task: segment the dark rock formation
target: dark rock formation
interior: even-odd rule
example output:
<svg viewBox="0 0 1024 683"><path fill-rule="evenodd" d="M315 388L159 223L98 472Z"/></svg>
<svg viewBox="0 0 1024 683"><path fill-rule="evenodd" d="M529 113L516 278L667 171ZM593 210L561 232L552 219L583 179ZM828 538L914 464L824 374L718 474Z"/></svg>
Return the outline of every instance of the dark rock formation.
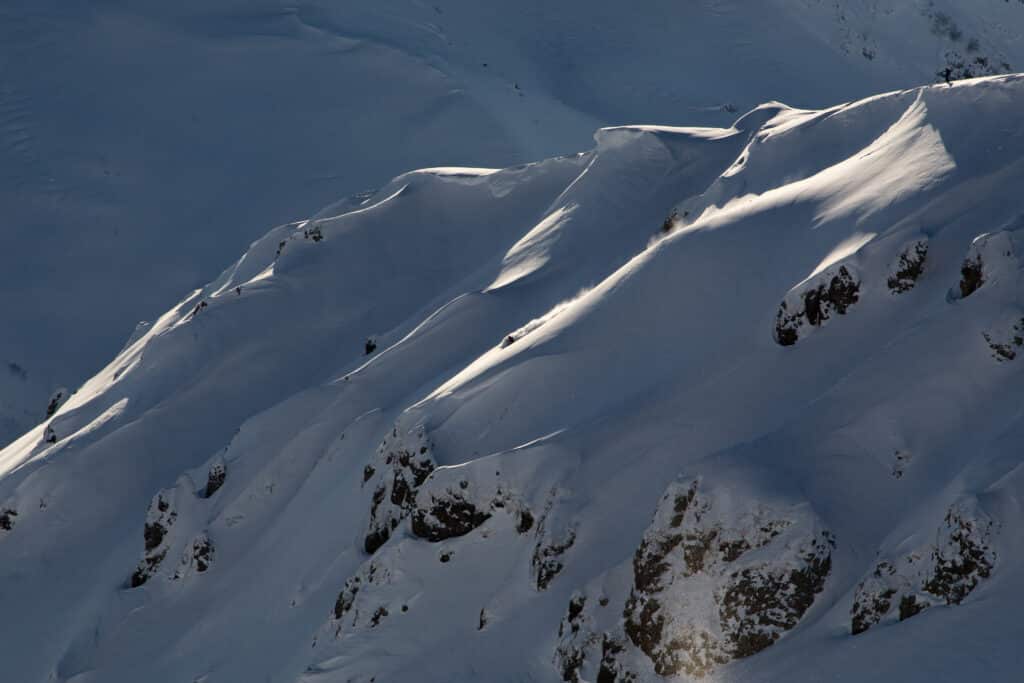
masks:
<svg viewBox="0 0 1024 683"><path fill-rule="evenodd" d="M431 495L429 503L424 506L415 508L412 518L412 532L419 537L434 542L465 535L478 527L491 517L490 513L478 509L473 503L466 500L457 493L448 491L448 495L438 498Z"/></svg>
<svg viewBox="0 0 1024 683"><path fill-rule="evenodd" d="M208 477L204 493L204 498L209 498L222 487L226 479L226 464L222 462L215 462L211 467L208 473Z"/></svg>
<svg viewBox="0 0 1024 683"><path fill-rule="evenodd" d="M857 587L851 611L851 632L856 636L886 619L898 604L898 621L906 620L935 604L957 605L961 603L977 586L979 582L990 577L997 558L991 541L997 525L971 500L957 503L949 508L935 536L935 543L902 555L897 560L882 560Z"/></svg>
<svg viewBox="0 0 1024 683"><path fill-rule="evenodd" d="M598 639L590 630L589 619L585 619L583 612L587 599L579 593L574 593L570 600L566 615L560 623L558 633L559 642L555 651L555 663L561 676L561 680L571 683L578 683L581 679L580 672L584 664L586 651L594 646Z"/></svg>
<svg viewBox="0 0 1024 683"><path fill-rule="evenodd" d="M830 270L817 278L798 292L790 293L781 304L776 316L774 335L776 342L784 346L794 345L801 336L802 329L807 326L814 328L820 327L835 314L844 315L859 299L860 283L846 266L839 266L834 273Z"/></svg>
<svg viewBox="0 0 1024 683"><path fill-rule="evenodd" d="M625 634L652 662L655 672L665 677L684 673L695 678L705 676L720 664L764 650L798 623L821 591L830 572L834 540L828 531L814 529L818 524L798 507L773 511L751 501L749 510L729 510L729 497L719 510L714 494L702 494L697 481L671 485L633 558L634 582L623 613ZM755 548L774 548L772 553L751 553Z"/></svg>
<svg viewBox="0 0 1024 683"><path fill-rule="evenodd" d="M48 419L53 416L68 397L69 393L67 389L61 388L54 392L48 403L44 419Z"/></svg>
<svg viewBox="0 0 1024 683"><path fill-rule="evenodd" d="M376 628L391 612L386 605L375 599L373 588L388 584L391 579L391 572L375 559L363 565L357 573L347 579L335 602L333 609L332 628L336 638L341 636L342 632L346 630L353 631L365 628ZM408 611L408 604L400 603L402 612Z"/></svg>
<svg viewBox="0 0 1024 683"><path fill-rule="evenodd" d="M894 271L887 279L887 284L892 294L899 294L911 290L923 273L928 251L928 243L926 239L922 238L905 247L901 253L895 266Z"/></svg>
<svg viewBox="0 0 1024 683"><path fill-rule="evenodd" d="M167 536L170 529L176 522L178 514L172 507L167 497L162 491L156 495L150 504L143 530L144 544L144 553L143 557L130 578L130 586L134 588L143 585L157 572L167 555L169 548Z"/></svg>
<svg viewBox="0 0 1024 683"><path fill-rule="evenodd" d="M387 541L399 522L409 516L415 508L415 494L434 469L435 465L431 453L431 446L422 427L418 427L408 434L400 435L396 427L378 448L376 467L369 463L364 469L364 483L376 481L371 500L370 521L364 539L364 550L371 555Z"/></svg>
<svg viewBox="0 0 1024 683"><path fill-rule="evenodd" d="M0 511L0 530L6 531L10 531L13 529L15 521L14 519L18 514L16 510L12 508L5 508Z"/></svg>
<svg viewBox="0 0 1024 683"><path fill-rule="evenodd" d="M982 257L979 253L972 257L968 257L963 263L961 267L961 279L959 283L960 294L962 298L966 298L979 289L985 283Z"/></svg>
<svg viewBox="0 0 1024 683"><path fill-rule="evenodd" d="M303 229L303 237L308 240L311 240L315 242L319 242L324 239L320 225L314 225L311 227Z"/></svg>
<svg viewBox="0 0 1024 683"><path fill-rule="evenodd" d="M1013 361L1017 356L1018 351L1024 344L1024 317L1011 324L1009 329L1002 332L982 332L982 335L992 352L992 357L999 362Z"/></svg>
<svg viewBox="0 0 1024 683"><path fill-rule="evenodd" d="M191 561L197 572L201 573L207 571L213 562L214 554L214 550L211 540L204 534L194 540L191 549Z"/></svg>
<svg viewBox="0 0 1024 683"><path fill-rule="evenodd" d="M573 545L575 541L575 532L570 530L567 536L559 541L541 539L535 547L531 562L534 575L535 584L538 590L546 590L550 583L564 568L563 556Z"/></svg>

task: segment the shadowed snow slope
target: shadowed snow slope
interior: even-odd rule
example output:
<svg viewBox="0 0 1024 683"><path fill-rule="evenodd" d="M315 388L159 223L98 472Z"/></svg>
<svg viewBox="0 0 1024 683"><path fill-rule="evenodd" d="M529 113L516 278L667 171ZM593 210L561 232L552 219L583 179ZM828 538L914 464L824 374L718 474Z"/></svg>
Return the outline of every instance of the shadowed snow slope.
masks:
<svg viewBox="0 0 1024 683"><path fill-rule="evenodd" d="M188 295L136 337L49 419L0 452L0 655L6 681L102 682L582 681L721 680L737 681L1016 680L1023 663L1017 641L1024 602L1020 386L1024 364L1024 310L1018 252L1024 249L1024 77L998 76L896 92L815 112L765 104L725 128L620 127L600 129L591 151L505 169L433 168L403 174L373 193L340 201L311 218L270 230L214 282Z"/></svg>
<svg viewBox="0 0 1024 683"><path fill-rule="evenodd" d="M270 226L308 215L310 208L378 186L405 169L448 164L506 166L583 149L595 128L632 122L728 126L739 112L776 97L794 106L815 107L943 80L1005 73L1024 68L1024 5L1016 0L636 0L632 2L421 0L5 0L0 7L0 325L0 446L42 420L51 394L58 386L78 386L116 352L139 320L152 320L184 292L200 286ZM865 192L890 183L883 174Z"/></svg>

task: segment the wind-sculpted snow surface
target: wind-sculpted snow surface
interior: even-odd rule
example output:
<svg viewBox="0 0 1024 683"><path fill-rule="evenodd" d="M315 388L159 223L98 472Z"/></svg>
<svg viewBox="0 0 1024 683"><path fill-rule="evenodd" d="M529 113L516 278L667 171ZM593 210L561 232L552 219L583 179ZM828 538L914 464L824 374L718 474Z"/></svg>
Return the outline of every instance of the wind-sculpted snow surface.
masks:
<svg viewBox="0 0 1024 683"><path fill-rule="evenodd" d="M1018 618L1024 608L1020 392L1024 328L1018 252L1024 221L1024 78L1010 75L896 92L816 112L764 104L725 128L618 127L599 130L590 151L506 169L436 168L405 173L373 193L342 200L310 218L272 229L219 277L137 332L111 364L72 393L62 392L46 421L0 452L0 614L0 660L5 680L124 683L138 681L626 681L1015 680L1020 667Z"/></svg>
<svg viewBox="0 0 1024 683"><path fill-rule="evenodd" d="M0 447L45 418L49 398L57 387L77 384L109 360L140 318L149 319L210 277L270 225L288 221L342 194L362 192L409 168L455 163L503 167L583 148L595 128L630 121L728 126L741 111L772 98L811 108L900 88L1024 69L1024 4L1017 0L642 0L595 3L589 0L485 2L466 0L196 0L74 3L63 0L5 0L0 9L0 200L4 218L0 264L0 300L5 334L0 335ZM883 195L893 179L880 173L864 192Z"/></svg>

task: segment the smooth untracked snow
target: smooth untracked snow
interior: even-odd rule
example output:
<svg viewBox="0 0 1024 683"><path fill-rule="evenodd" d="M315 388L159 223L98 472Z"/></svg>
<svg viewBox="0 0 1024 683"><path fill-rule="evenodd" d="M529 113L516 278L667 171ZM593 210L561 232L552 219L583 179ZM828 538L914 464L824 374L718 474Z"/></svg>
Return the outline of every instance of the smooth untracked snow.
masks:
<svg viewBox="0 0 1024 683"><path fill-rule="evenodd" d="M644 0L632 3L528 0L512 3L453 0L296 1L254 0L117 1L7 0L0 9L0 180L3 246L0 250L0 443L7 443L42 419L55 388L79 385L114 354L140 320L151 320L189 290L201 286L270 226L305 216L315 206L379 186L408 168L449 165L507 166L584 148L594 128L636 122L728 126L738 114L768 99L811 108L939 80L1011 72L1024 66L1024 6L1015 0L827 0Z"/></svg>
<svg viewBox="0 0 1024 683"><path fill-rule="evenodd" d="M650 680L693 677L716 681L1017 680L1023 663L1017 642L1024 584L1021 547L1020 396L1024 324L1020 284L1024 77L1008 76L895 92L815 112L765 104L726 128L617 127L599 130L591 151L505 169L434 168L400 175L382 188L267 233L215 281L189 295L144 330L48 420L0 452L0 653L5 681L141 681Z"/></svg>

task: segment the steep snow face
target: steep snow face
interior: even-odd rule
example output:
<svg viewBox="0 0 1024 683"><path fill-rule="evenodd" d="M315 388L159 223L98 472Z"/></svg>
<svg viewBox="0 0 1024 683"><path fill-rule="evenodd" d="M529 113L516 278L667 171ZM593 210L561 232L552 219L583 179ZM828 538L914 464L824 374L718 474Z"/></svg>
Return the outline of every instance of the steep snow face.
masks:
<svg viewBox="0 0 1024 683"><path fill-rule="evenodd" d="M599 130L592 150L505 169L443 167L405 173L375 192L339 201L308 219L273 228L217 278L138 331L115 359L0 455L0 613L0 651L6 675L17 681L495 681L822 680L1015 680L1024 577L1018 527L1022 512L1019 390L1024 314L1020 283L1024 78L1008 75L891 93L819 111L764 104L723 129L628 126Z"/></svg>
<svg viewBox="0 0 1024 683"><path fill-rule="evenodd" d="M640 0L632 3L554 2L481 3L468 0L255 0L117 1L7 0L0 9L0 203L3 210L0 292L5 334L0 334L0 443L5 444L42 419L55 388L78 385L114 355L140 319L151 321L188 290L198 288L270 226L305 216L311 207L380 186L405 169L453 164L507 166L584 148L594 128L632 121L728 126L740 111L774 98L808 108L925 83L1007 72L1024 66L1024 6L1015 0L773 0L766 2ZM882 171L848 201L884 201L917 181L908 173L896 179Z"/></svg>

